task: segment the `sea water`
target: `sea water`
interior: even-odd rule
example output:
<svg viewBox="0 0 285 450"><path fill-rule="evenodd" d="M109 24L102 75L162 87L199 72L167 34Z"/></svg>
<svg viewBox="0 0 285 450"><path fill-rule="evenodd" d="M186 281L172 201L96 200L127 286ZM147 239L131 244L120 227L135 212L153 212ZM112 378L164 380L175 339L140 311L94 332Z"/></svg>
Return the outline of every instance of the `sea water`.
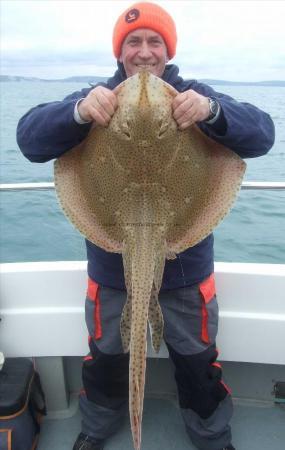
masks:
<svg viewBox="0 0 285 450"><path fill-rule="evenodd" d="M84 239L73 227L64 216L58 204L54 191L36 191L8 192L0 192L0 239L1 249L0 262L86 260ZM274 263L285 263L285 191L241 191L231 212L215 231L215 261ZM83 83L21 81L23 82L0 82L1 96L1 118L0 165L1 183L40 182L53 180L53 162L41 164L31 163L23 157L16 143L16 129L18 121L29 109L38 104L62 99L69 94L88 86ZM276 141L271 151L265 156L246 160L247 164L246 181L285 181L285 87L235 86L224 86L213 86L216 90L230 95L238 100L251 103L261 108L270 114L276 126Z"/></svg>

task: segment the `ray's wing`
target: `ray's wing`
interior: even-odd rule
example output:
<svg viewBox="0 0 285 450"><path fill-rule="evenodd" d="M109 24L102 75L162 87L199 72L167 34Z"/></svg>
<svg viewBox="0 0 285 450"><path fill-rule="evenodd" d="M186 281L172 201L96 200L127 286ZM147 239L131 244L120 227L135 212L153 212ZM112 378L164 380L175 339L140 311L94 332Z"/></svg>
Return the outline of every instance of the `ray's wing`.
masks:
<svg viewBox="0 0 285 450"><path fill-rule="evenodd" d="M119 202L124 183L123 181L124 175L116 166L110 148L112 141L107 131L99 126L91 131L86 139L78 146L69 151L56 160L54 166L54 174L56 191L59 201L64 212L74 226L89 240L109 252L122 252L123 237L120 229L116 223L116 206ZM116 177L112 177L113 173L117 173Z"/></svg>
<svg viewBox="0 0 285 450"><path fill-rule="evenodd" d="M230 210L240 188L246 165L242 159L231 150L209 138L201 132L197 126L192 126L189 130L179 133L179 150L176 158L167 174L168 184L167 195L171 205L174 218L173 225L168 228L167 242L169 251L179 253L196 244L212 232Z"/></svg>

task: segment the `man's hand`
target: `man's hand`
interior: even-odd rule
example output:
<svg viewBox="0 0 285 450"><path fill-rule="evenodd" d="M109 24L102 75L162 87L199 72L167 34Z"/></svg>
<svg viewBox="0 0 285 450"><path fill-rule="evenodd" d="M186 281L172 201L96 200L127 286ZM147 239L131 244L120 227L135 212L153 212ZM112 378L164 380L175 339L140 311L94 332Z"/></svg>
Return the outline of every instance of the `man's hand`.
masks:
<svg viewBox="0 0 285 450"><path fill-rule="evenodd" d="M179 129L183 130L193 124L207 119L210 115L210 111L208 97L199 94L193 90L190 89L182 93L179 93L174 99L172 103L173 112L173 116L177 123Z"/></svg>
<svg viewBox="0 0 285 450"><path fill-rule="evenodd" d="M86 121L95 121L97 124L107 127L118 105L117 100L116 94L112 91L102 86L98 86L91 90L85 99L81 101L78 105L78 112L81 118Z"/></svg>

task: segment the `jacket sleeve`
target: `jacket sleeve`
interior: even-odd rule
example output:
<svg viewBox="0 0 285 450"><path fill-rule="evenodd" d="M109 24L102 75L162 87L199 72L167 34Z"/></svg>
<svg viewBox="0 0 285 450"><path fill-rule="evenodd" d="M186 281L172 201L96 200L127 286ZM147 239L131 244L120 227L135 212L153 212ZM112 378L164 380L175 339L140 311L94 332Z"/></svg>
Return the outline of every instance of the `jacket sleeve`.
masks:
<svg viewBox="0 0 285 450"><path fill-rule="evenodd" d="M233 150L242 158L248 158L257 157L266 154L274 144L275 136L275 130L273 122L269 114L248 103L238 102L228 95L222 94L217 92L209 86L202 83L196 83L192 88L202 95L213 97L220 103L222 110L221 120L225 120L225 126L221 127L219 123L208 125L205 123L200 123L200 128L210 137ZM223 129L223 133L219 133L219 128Z"/></svg>
<svg viewBox="0 0 285 450"><path fill-rule="evenodd" d="M60 156L68 150L79 144L87 135L92 124L78 124L74 119L73 114L75 105L78 99L85 97L92 88L76 92L70 95L63 100L49 103L41 104L33 108L29 111L20 119L17 129L17 142L19 147L26 158L33 162L45 162Z"/></svg>

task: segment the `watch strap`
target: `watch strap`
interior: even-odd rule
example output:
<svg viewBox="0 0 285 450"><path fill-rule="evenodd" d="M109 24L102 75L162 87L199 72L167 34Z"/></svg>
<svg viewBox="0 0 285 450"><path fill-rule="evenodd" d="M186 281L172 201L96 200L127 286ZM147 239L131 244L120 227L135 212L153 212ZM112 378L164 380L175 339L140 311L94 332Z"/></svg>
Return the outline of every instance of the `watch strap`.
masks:
<svg viewBox="0 0 285 450"><path fill-rule="evenodd" d="M219 116L220 115L221 107L219 103L216 99L210 97L208 98L210 105L210 115L208 119L204 121L205 123L210 125L214 123L215 123ZM215 114L211 114L212 112L211 103L215 103L217 106L217 110Z"/></svg>

